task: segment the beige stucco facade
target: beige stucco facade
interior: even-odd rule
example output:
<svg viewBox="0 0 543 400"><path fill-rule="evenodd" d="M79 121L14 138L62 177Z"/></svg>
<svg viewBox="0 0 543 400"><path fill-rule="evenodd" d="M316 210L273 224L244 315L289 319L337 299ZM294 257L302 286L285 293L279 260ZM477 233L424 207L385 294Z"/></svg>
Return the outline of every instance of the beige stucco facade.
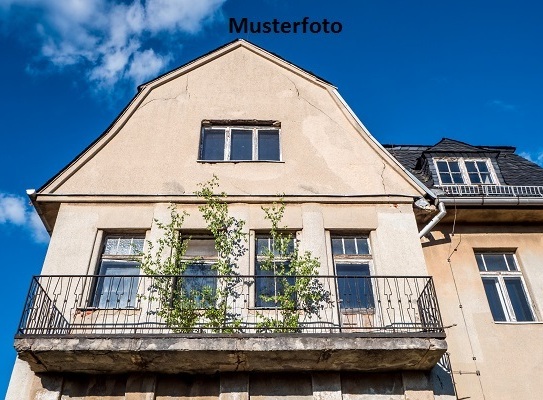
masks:
<svg viewBox="0 0 543 400"><path fill-rule="evenodd" d="M543 379L543 348L540 343L543 332L541 319L543 284L543 270L540 263L543 258L543 237L540 224L531 223L526 218L520 223L511 218L511 212L505 209L498 213L500 222L491 221L488 217L497 214L496 209L486 214L480 210L466 211L461 220L457 220L453 232L454 208L450 208L448 217L432 231L431 239L423 239L423 248L429 272L434 278L445 326L451 326L447 330L447 340L459 398L484 399L539 399L543 395L540 383ZM535 322L495 322L491 313L475 257L476 251L509 251L514 252L535 316ZM535 216L542 211L531 210L531 214Z"/></svg>
<svg viewBox="0 0 543 400"><path fill-rule="evenodd" d="M319 274L335 275L331 246L331 234L367 235L371 249L371 275L444 276L434 260L441 260L441 252L421 246L413 204L415 200L428 195L428 191L373 139L343 102L332 85L247 42L237 41L142 86L140 91L106 133L31 197L52 235L41 275L97 275L104 238L107 234L140 233L153 242L161 235L155 220L167 222L171 202L188 214L182 229L189 233L207 229L198 207L203 202L193 194L215 174L228 198L230 214L245 221L249 250L239 261L239 273L250 275L255 273L254 236L271 228L261 209L283 197L286 209L281 225L294 232L303 250L309 251L320 260ZM453 399L450 390L425 364L402 364L402 356L418 345L426 353L446 350L445 340L410 341L409 334L362 341L360 352L377 358L386 353L388 365L372 364L371 371L342 370L340 361L330 362L332 373L320 358L302 370L297 365L292 373L273 371L263 375L257 367L239 374L217 367L215 373L193 375L146 371L135 348L117 348L118 354L131 350L133 364L141 367L137 374L83 374L51 373L40 360L40 352L52 351L54 346L33 351L32 369L22 360L16 362L7 399L152 399L216 399L403 399ZM280 125L280 161L199 161L202 124L206 121L277 121ZM100 343L89 341L86 356L104 361ZM439 289L450 304L444 305L451 320L455 318L446 280ZM287 349L293 345L293 354L309 354L304 342L286 342ZM59 352L64 357L73 357L82 344L73 342L73 351ZM184 342L181 338L169 349L160 349L162 358ZM355 351L344 355L347 365L356 365ZM473 369L469 362L458 356L460 368ZM453 343L462 347L462 332ZM504 325L501 334L512 335Z"/></svg>

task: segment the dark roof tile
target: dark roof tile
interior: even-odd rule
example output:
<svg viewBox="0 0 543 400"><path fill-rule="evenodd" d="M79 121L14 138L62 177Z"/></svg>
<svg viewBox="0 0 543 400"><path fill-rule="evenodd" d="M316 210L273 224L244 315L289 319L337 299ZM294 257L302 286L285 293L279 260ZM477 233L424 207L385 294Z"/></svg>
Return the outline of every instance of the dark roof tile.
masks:
<svg viewBox="0 0 543 400"><path fill-rule="evenodd" d="M478 154L482 157L491 157L496 161L499 169L495 172L502 174L500 181L508 185L517 186L543 186L543 168L536 164L516 154L513 146L474 146L455 140L444 138L435 145L383 145L407 170L412 173L427 186L431 188L434 184L433 178L429 165L431 161L432 154L438 153L461 157L472 157Z"/></svg>

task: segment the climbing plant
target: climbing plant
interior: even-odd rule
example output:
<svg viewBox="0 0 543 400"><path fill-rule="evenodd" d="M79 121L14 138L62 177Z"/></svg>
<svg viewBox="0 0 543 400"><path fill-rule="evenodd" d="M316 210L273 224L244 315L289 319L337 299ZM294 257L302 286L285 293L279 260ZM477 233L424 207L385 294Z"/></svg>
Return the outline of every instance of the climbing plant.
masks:
<svg viewBox="0 0 543 400"><path fill-rule="evenodd" d="M170 204L170 221L167 223L154 219L160 234L156 242L147 241L147 250L141 257L141 268L144 273L153 277L152 283L143 297L150 302L157 302L156 313L172 331L180 333L202 332L227 333L239 332L247 328L243 323L242 307L235 307L245 289L255 284L254 280L242 279L239 273L239 261L248 252L247 235L244 231L245 221L231 216L229 212L226 192L216 193L219 186L219 179L215 176L209 181L201 184L194 194L204 202L198 207L214 240L217 258L211 267L215 275L211 277L213 285L208 284L210 279L189 276L190 267L202 262L201 258L186 256L190 237L181 239L180 235L187 213L177 211L176 205ZM279 228L286 207L281 201L269 207L262 207L266 220L270 221L270 235L273 244L271 249L267 249L260 263L260 268L271 273L277 288L272 294L256 293L262 301L273 304L276 312L256 311L256 330L263 332L295 332L300 330L302 322L319 316L320 312L327 304L331 304L331 295L317 278L320 261L308 251L302 253L291 234L286 233L286 227Z"/></svg>
<svg viewBox="0 0 543 400"><path fill-rule="evenodd" d="M273 279L275 289L272 295L260 294L261 300L274 305L278 312L258 312L260 321L256 324L259 331L286 332L300 332L303 321L311 321L313 317L320 318L320 312L327 305L332 305L331 294L316 277L319 271L320 261L308 251L301 252L299 244L288 231L286 227L279 226L284 216L285 208L283 200L275 202L269 207L262 207L265 214L265 219L269 220L271 225L270 232L272 247L264 250L264 259L260 261L260 268L271 273L271 277L259 278L268 280Z"/></svg>

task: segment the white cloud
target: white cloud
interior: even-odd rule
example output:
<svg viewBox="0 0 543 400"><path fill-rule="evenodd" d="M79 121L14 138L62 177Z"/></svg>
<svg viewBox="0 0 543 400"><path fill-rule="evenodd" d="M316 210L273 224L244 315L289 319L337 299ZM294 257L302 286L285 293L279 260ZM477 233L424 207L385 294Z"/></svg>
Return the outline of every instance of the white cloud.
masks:
<svg viewBox="0 0 543 400"><path fill-rule="evenodd" d="M26 207L24 199L11 195L0 194L0 224L8 223L18 225L23 225L26 221Z"/></svg>
<svg viewBox="0 0 543 400"><path fill-rule="evenodd" d="M0 227L13 225L20 228L24 228L28 232L29 232L34 241L41 243L45 243L49 241L49 236L36 212L23 197L17 196L12 194L0 193Z"/></svg>
<svg viewBox="0 0 543 400"><path fill-rule="evenodd" d="M136 82L141 82L149 76L156 76L167 65L171 58L169 55L165 56L157 55L152 49L148 49L141 52L136 52L133 57L132 62L126 74Z"/></svg>
<svg viewBox="0 0 543 400"><path fill-rule="evenodd" d="M32 24L40 47L38 61L46 61L55 67L61 69L66 67L81 66L86 69L86 77L92 83L103 89L110 89L120 81L129 81L138 84L156 75L164 69L172 59L171 50L160 43L171 41L179 34L194 34L200 31L207 22L211 20L226 0L135 0L129 3L118 0L64 0L60 1L42 0L0 0L0 11L6 24L24 21L23 29L28 33L29 29L28 23ZM149 44L149 38L158 44L152 48ZM38 69L34 66L27 69L34 71Z"/></svg>
<svg viewBox="0 0 543 400"><path fill-rule="evenodd" d="M492 107L507 111L516 111L518 110L518 106L512 104L506 103L500 100L493 100L488 102L488 105Z"/></svg>
<svg viewBox="0 0 543 400"><path fill-rule="evenodd" d="M530 152L520 152L519 155L543 167L543 150L538 150L540 151Z"/></svg>
<svg viewBox="0 0 543 400"><path fill-rule="evenodd" d="M28 226L31 232L33 238L36 242L41 243L48 243L50 237L45 228L41 220L36 211L32 209L29 214L28 222Z"/></svg>

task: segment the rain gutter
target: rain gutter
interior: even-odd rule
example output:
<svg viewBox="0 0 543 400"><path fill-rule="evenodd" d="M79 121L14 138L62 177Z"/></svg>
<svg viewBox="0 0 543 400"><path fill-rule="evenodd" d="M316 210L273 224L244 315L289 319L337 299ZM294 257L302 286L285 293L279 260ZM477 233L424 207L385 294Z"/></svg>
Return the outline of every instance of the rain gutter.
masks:
<svg viewBox="0 0 543 400"><path fill-rule="evenodd" d="M444 203L440 201L438 204L439 213L435 216L434 217L419 233L419 238L421 238L427 235L434 226L436 226L447 213Z"/></svg>

